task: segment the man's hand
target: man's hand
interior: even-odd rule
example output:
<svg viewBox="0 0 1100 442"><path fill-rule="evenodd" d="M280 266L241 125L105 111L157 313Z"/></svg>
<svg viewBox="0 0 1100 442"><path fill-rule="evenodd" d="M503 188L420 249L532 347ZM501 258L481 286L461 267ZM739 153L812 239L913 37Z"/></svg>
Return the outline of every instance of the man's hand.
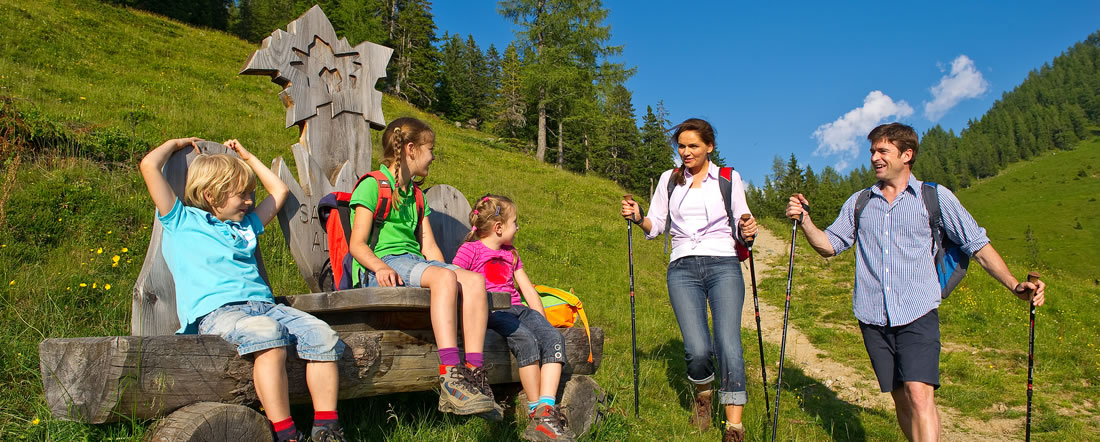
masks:
<svg viewBox="0 0 1100 442"><path fill-rule="evenodd" d="M1013 291L1017 297L1023 300L1031 299L1032 304L1036 306L1040 306L1044 304L1045 300L1045 282L1039 280L1035 283L1029 282L1021 282L1017 284ZM1034 291L1034 296L1032 296L1032 291Z"/></svg>

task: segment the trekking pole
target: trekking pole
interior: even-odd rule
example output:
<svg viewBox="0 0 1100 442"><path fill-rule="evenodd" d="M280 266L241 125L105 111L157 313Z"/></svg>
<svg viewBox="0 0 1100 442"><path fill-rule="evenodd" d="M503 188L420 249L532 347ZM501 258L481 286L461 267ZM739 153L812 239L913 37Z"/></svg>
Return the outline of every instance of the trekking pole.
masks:
<svg viewBox="0 0 1100 442"><path fill-rule="evenodd" d="M786 295L781 347L779 366L777 377L776 410L773 415L772 434L771 441L775 442L778 420L780 395L781 391L781 383L785 353L785 349L791 297L793 270L793 263L798 226L802 220L804 214L799 214L799 218L793 221L792 234L792 239L790 252L786 290ZM809 206L803 202L802 206L805 213L809 213Z"/></svg>
<svg viewBox="0 0 1100 442"><path fill-rule="evenodd" d="M749 253L749 262L754 304L755 317L758 335L758 339L763 382L763 389L765 397L766 413L766 418L764 424L767 425L767 420L771 417L770 406L770 400L768 397L768 391L765 360L762 339L761 323L754 263L754 257L752 248L755 237L745 238ZM752 218L750 214L746 213L741 216L742 220L746 221Z"/></svg>
<svg viewBox="0 0 1100 442"><path fill-rule="evenodd" d="M1030 315L1029 349L1028 366L1027 391L1027 407L1025 441L1030 442L1031 427L1033 386L1034 349L1035 327L1035 322L1036 308L1033 301L1036 290L1032 290L1031 296L1029 297ZM1032 283L1037 284L1041 275L1037 272L1033 271L1028 273L1027 281Z"/></svg>
<svg viewBox="0 0 1100 442"><path fill-rule="evenodd" d="M635 311L634 282L634 272L632 246L632 232L633 220L627 220L628 230L628 252L629 264L630 286L631 323L632 345L633 369L634 393L634 405L635 417L637 418L639 414L639 386L638 377L639 367L637 353L636 328ZM625 194L624 199L628 201L632 201L632 194Z"/></svg>

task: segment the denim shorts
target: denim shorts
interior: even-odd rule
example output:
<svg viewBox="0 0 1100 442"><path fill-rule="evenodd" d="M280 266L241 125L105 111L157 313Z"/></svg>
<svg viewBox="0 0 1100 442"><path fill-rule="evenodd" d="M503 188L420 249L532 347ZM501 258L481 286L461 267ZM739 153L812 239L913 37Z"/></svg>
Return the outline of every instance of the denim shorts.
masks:
<svg viewBox="0 0 1100 442"><path fill-rule="evenodd" d="M452 270L457 270L461 268L455 265L433 260L428 260L418 255L408 253L396 255L389 255L379 258L386 264L394 270L404 283L403 286L414 287L422 287L421 278L424 272L430 267L440 267ZM360 274L360 282L362 287L376 287L379 285L374 273L364 270ZM366 280L366 284L362 283Z"/></svg>
<svg viewBox="0 0 1100 442"><path fill-rule="evenodd" d="M345 347L336 332L326 323L309 314L285 305L259 301L246 302L227 304L204 316L200 321L198 326L199 334L216 335L237 346L238 353L242 356L266 349L296 345L297 353L301 359L313 361L337 361Z"/></svg>
<svg viewBox="0 0 1100 442"><path fill-rule="evenodd" d="M562 333L550 324L547 319L534 310L522 305L514 305L506 310L499 310L491 312L488 319L488 328L505 337L509 348L515 357L519 368L541 361L542 364L555 363L564 363L565 342Z"/></svg>

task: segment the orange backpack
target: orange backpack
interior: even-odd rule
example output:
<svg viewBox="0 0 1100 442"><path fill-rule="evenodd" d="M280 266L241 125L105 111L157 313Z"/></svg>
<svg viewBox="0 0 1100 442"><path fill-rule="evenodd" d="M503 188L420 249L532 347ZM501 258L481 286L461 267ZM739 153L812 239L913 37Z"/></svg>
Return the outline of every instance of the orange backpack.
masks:
<svg viewBox="0 0 1100 442"><path fill-rule="evenodd" d="M560 328L572 328L579 318L584 326L586 335L588 338L590 351L588 361L593 363L593 355L591 351L591 336L588 321L581 302L571 291L567 291L542 285L536 285L535 289L539 292L547 320L552 326Z"/></svg>

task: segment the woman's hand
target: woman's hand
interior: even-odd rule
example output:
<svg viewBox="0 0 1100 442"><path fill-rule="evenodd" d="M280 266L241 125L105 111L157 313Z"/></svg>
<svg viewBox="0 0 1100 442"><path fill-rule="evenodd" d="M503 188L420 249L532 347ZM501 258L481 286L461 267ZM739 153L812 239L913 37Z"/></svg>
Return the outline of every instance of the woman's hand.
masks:
<svg viewBox="0 0 1100 442"><path fill-rule="evenodd" d="M392 287L404 284L397 272L387 265L385 267L375 272L375 276L379 286L386 287Z"/></svg>
<svg viewBox="0 0 1100 442"><path fill-rule="evenodd" d="M640 205L636 201L623 199L622 202L622 206L621 215L626 219L637 224L641 223L643 219L641 215Z"/></svg>
<svg viewBox="0 0 1100 442"><path fill-rule="evenodd" d="M747 220L743 219L739 219L739 226L741 234L741 238L755 238L757 233L758 227L755 217L751 217Z"/></svg>

